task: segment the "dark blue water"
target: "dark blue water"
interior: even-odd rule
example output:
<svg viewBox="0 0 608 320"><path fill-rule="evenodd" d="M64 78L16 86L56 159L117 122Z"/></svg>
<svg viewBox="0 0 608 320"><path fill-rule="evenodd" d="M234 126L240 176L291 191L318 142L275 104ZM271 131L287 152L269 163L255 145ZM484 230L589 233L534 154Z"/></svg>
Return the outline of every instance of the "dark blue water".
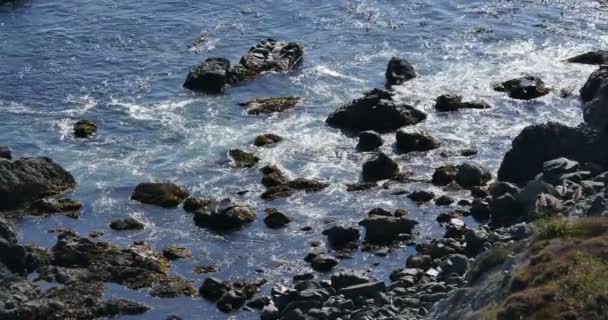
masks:
<svg viewBox="0 0 608 320"><path fill-rule="evenodd" d="M220 267L215 276L225 279L264 277L272 283L287 283L290 276L309 267L303 260L311 240L322 239L320 233L332 219L344 223L360 221L372 207L405 208L420 222L418 241L443 234L434 221L437 213L447 210L429 206L417 207L403 196L392 196L388 190L347 193L343 184L357 181L365 154L354 153L356 141L326 127L323 121L332 110L371 88L383 86L383 72L391 55L403 56L415 65L420 77L397 90L399 98L429 113L429 119L420 126L443 141L442 150L397 157L403 169L427 179L435 166L465 161L460 157L442 158L440 152L475 147L481 152L470 160L496 170L513 137L526 125L552 120L574 125L582 120L578 98L560 98L560 89L578 90L593 67L565 64L559 61L584 51L608 47L606 9L597 1L497 1L344 1L134 1L87 0L76 1L34 0L0 7L0 143L8 146L19 156L48 155L71 171L80 183L71 197L82 201L85 207L79 220L56 217L21 220L23 242L51 247L56 239L47 229L72 228L85 235L93 231L104 231L102 239L121 244L144 239L160 250L173 244L190 247L195 257L171 264L173 272L200 284L205 277L194 273L192 268L202 264ZM194 196L233 197L257 207L259 218L266 207L277 207L297 221L285 230L269 231L260 219L250 226L225 236L195 227L190 216L180 209L168 210L144 206L127 199L136 183L151 180L170 180L186 186ZM208 57L221 56L236 61L256 42L268 38L301 42L306 48L303 67L297 73L266 75L244 86L229 89L224 96L205 96L182 89L181 85L191 67ZM259 200L261 175L254 169L245 170L230 168L225 152L234 147L254 150L251 143L256 134L272 132L288 138L275 148L255 150L265 163L277 163L293 177L317 177L333 183L331 187L317 194L303 194L269 203ZM148 303L154 308L140 319L161 319L172 312L186 319L226 319L210 304L197 298L157 299L113 285L108 287L108 296L124 297ZM491 90L491 83L526 74L537 74L556 90L552 94L532 102L513 101ZM280 115L264 117L247 115L236 103L253 98L296 94L304 99L302 106ZM385 280L389 270L402 266L413 248L404 248L382 258L364 252L340 263L342 268L371 269L372 275ZM494 109L437 115L432 110L433 99L444 93L461 94L467 99L484 98ZM75 140L71 134L72 123L83 117L98 122L99 135L90 141ZM148 224L143 232L114 232L107 227L110 221L130 215L143 219ZM398 186L407 190L423 188L445 193L423 183ZM393 135L387 135L384 150L392 155ZM257 318L256 314L238 313L235 318ZM305 225L313 226L313 232L298 231ZM191 46L204 33L207 40ZM240 190L251 190L244 196L235 195ZM467 194L449 193L458 198Z"/></svg>

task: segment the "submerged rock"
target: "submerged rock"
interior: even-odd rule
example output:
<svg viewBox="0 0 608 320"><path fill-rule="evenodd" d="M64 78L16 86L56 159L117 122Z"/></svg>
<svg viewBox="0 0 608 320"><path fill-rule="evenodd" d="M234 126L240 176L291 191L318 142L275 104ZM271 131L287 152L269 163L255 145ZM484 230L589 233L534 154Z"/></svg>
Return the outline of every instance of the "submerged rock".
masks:
<svg viewBox="0 0 608 320"><path fill-rule="evenodd" d="M440 142L436 139L425 132L419 130L411 131L399 130L396 134L396 144L397 150L401 153L407 153L417 151L427 151L439 148Z"/></svg>
<svg viewBox="0 0 608 320"><path fill-rule="evenodd" d="M382 146L384 142L381 136L377 133L373 131L364 131L359 133L359 141L356 147L358 151L372 151L377 149Z"/></svg>
<svg viewBox="0 0 608 320"><path fill-rule="evenodd" d="M262 146L270 145L278 143L284 140L283 139L283 138L275 134L269 133L268 134L264 134L260 135L257 136L254 141L254 145L259 147Z"/></svg>
<svg viewBox="0 0 608 320"><path fill-rule="evenodd" d="M394 131L404 126L416 124L426 119L425 113L405 104L399 104L394 101L391 93L387 91L378 89L374 89L364 95L364 97L355 100L350 104L340 107L327 118L326 123L332 127L354 132L373 130L380 133L386 133Z"/></svg>
<svg viewBox="0 0 608 320"><path fill-rule="evenodd" d="M292 222L292 221L293 220L283 213L273 208L269 208L265 210L265 211L267 215L264 219L264 222L269 228L276 229L283 227L288 224Z"/></svg>
<svg viewBox="0 0 608 320"><path fill-rule="evenodd" d="M529 100L537 98L547 94L551 91L540 78L533 76L525 76L520 78L510 80L502 83L494 87L494 90L508 93L509 97L516 99L525 100Z"/></svg>
<svg viewBox="0 0 608 320"><path fill-rule="evenodd" d="M255 166L260 160L260 158L251 153L246 152L242 150L237 149L233 149L228 152L230 157L233 161L235 167L240 168L250 168Z"/></svg>
<svg viewBox="0 0 608 320"><path fill-rule="evenodd" d="M27 210L29 214L38 215L58 213L67 213L67 216L75 218L78 218L80 214L79 212L82 207L81 203L78 201L70 199L58 199L50 198L38 200L30 204Z"/></svg>
<svg viewBox="0 0 608 320"><path fill-rule="evenodd" d="M396 57L392 57L388 64L385 76L386 76L386 82L388 86L399 85L416 77L416 73L414 68L407 60L400 58Z"/></svg>
<svg viewBox="0 0 608 320"><path fill-rule="evenodd" d="M490 105L483 101L464 102L462 96L452 95L442 95L437 98L434 106L437 111L442 112L456 111L462 109L486 109L490 108Z"/></svg>
<svg viewBox="0 0 608 320"><path fill-rule="evenodd" d="M591 74L586 82L580 91L581 98L583 102L588 102L594 100L598 95L600 91L600 88L608 86L608 66L600 66L600 68L595 71Z"/></svg>
<svg viewBox="0 0 608 320"><path fill-rule="evenodd" d="M144 204L154 205L166 208L175 208L187 198L189 194L184 188L170 182L163 183L142 183L136 186L131 196L131 199L138 201Z"/></svg>
<svg viewBox="0 0 608 320"><path fill-rule="evenodd" d="M143 230L145 226L146 225L142 222L132 217L128 217L128 218L116 220L110 223L110 228L116 230L120 231L125 230Z"/></svg>
<svg viewBox="0 0 608 320"><path fill-rule="evenodd" d="M296 97L275 97L273 98L257 99L238 104L241 106L247 107L247 113L254 115L276 113L282 112L295 107L300 100L300 98Z"/></svg>
<svg viewBox="0 0 608 320"><path fill-rule="evenodd" d="M75 136L81 138L87 138L92 136L96 134L97 130L97 126L93 121L87 120L79 120L74 126L74 130L73 128L74 134Z"/></svg>
<svg viewBox="0 0 608 320"><path fill-rule="evenodd" d="M169 260L173 260L191 258L192 256L192 252L190 249L182 247L170 247L163 250L163 256Z"/></svg>
<svg viewBox="0 0 608 320"><path fill-rule="evenodd" d="M608 64L608 51L602 50L596 50L598 51L593 51L581 54L568 59L565 61L572 63L576 63L596 65L601 65Z"/></svg>
<svg viewBox="0 0 608 320"><path fill-rule="evenodd" d="M195 212L194 220L197 225L201 227L208 227L212 229L221 231L222 230L236 229L244 226L254 221L256 217L254 209L246 205L235 203L230 199L224 199L217 206L204 210L199 210Z"/></svg>
<svg viewBox="0 0 608 320"><path fill-rule="evenodd" d="M372 182L392 178L398 175L400 171L398 164L387 156L385 153L379 152L374 156L363 164L363 168L362 175L364 181L368 182Z"/></svg>
<svg viewBox="0 0 608 320"><path fill-rule="evenodd" d="M71 174L50 159L45 157L39 158L25 158L11 162L5 159L0 159L0 209L16 209L24 206L31 202L44 198L61 194L71 190L76 186L76 182Z"/></svg>

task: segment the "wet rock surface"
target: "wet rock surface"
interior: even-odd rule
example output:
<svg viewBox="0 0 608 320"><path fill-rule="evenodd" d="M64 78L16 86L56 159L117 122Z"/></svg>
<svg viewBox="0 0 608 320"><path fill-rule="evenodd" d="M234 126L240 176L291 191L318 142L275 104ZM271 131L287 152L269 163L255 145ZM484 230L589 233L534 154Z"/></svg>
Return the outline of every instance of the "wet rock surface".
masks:
<svg viewBox="0 0 608 320"><path fill-rule="evenodd" d="M598 50L596 51L592 51L581 54L570 58L565 61L572 63L576 63L596 65L601 65L608 64L608 51L602 50Z"/></svg>
<svg viewBox="0 0 608 320"><path fill-rule="evenodd" d="M116 220L110 223L110 228L118 231L129 230L141 230L145 228L145 224L142 222L132 217Z"/></svg>
<svg viewBox="0 0 608 320"><path fill-rule="evenodd" d="M385 143L381 136L377 133L373 131L364 131L359 134L359 141L356 147L358 151L373 151L377 149Z"/></svg>
<svg viewBox="0 0 608 320"><path fill-rule="evenodd" d="M272 145L280 142L284 140L283 139L282 137L275 134L269 133L270 134L265 134L259 135L255 138L254 143L254 145L259 147L263 146Z"/></svg>
<svg viewBox="0 0 608 320"><path fill-rule="evenodd" d="M251 153L238 149L233 149L228 152L229 156L232 160L235 167L240 168L250 168L255 166L260 160L260 158Z"/></svg>
<svg viewBox="0 0 608 320"><path fill-rule="evenodd" d="M266 214L266 217L264 218L264 222L269 228L276 229L281 228L294 221L285 214L273 208L269 208L265 210Z"/></svg>
<svg viewBox="0 0 608 320"><path fill-rule="evenodd" d="M364 181L369 182L373 182L381 180L389 179L397 176L400 172L398 164L387 156L385 153L379 152L363 164L362 177Z"/></svg>
<svg viewBox="0 0 608 320"><path fill-rule="evenodd" d="M463 101L463 97L455 95L442 95L437 98L434 107L437 111L442 112L456 111L462 109L489 109L490 105L485 102L481 101L473 101L467 102Z"/></svg>
<svg viewBox="0 0 608 320"><path fill-rule="evenodd" d="M365 94L362 98L355 100L350 104L341 107L327 117L326 122L329 126L357 133L363 131L373 130L379 133L385 133L392 132L402 127L416 124L426 119L425 113L405 104L399 104L393 100L393 94L387 91L379 89L375 89Z"/></svg>
<svg viewBox="0 0 608 320"><path fill-rule="evenodd" d="M427 151L439 148L440 144L438 140L431 136L427 133L420 130L408 131L403 130L399 130L396 134L396 148L398 152L403 153L407 153L417 151Z"/></svg>
<svg viewBox="0 0 608 320"><path fill-rule="evenodd" d="M497 91L506 92L510 97L514 99L527 100L535 99L543 96L548 94L550 90L540 78L533 76L526 76L524 77L518 78L506 81L499 84L494 87L494 90Z"/></svg>
<svg viewBox="0 0 608 320"><path fill-rule="evenodd" d="M399 85L412 79L416 78L416 73L414 67L406 60L402 58L396 57L392 57L388 64L387 69L385 74L387 86Z"/></svg>
<svg viewBox="0 0 608 320"><path fill-rule="evenodd" d="M283 112L292 108L296 106L300 100L298 97L276 97L274 98L257 99L241 103L240 102L240 106L247 108L247 113L252 115L267 114L278 113Z"/></svg>
<svg viewBox="0 0 608 320"><path fill-rule="evenodd" d="M170 182L163 183L142 183L136 186L131 195L131 199L146 204L158 206L166 208L174 208L180 205L189 195L187 191L182 187Z"/></svg>
<svg viewBox="0 0 608 320"><path fill-rule="evenodd" d="M87 138L91 137L95 135L97 131L97 127L96 123L90 120L81 120L77 122L76 122L73 129L74 135L79 138Z"/></svg>
<svg viewBox="0 0 608 320"><path fill-rule="evenodd" d="M252 222L256 219L256 214L254 209L249 206L236 202L231 199L224 199L216 205L204 209L200 209L194 212L194 220L196 224L201 227L206 227L220 231L240 228Z"/></svg>

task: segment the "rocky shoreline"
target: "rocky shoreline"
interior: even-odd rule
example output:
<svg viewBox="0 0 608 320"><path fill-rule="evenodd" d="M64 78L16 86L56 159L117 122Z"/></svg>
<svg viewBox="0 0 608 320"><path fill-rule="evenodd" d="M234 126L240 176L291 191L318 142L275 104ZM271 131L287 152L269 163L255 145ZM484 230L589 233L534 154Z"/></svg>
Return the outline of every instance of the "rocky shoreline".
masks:
<svg viewBox="0 0 608 320"><path fill-rule="evenodd" d="M418 223L404 209L373 208L357 225L334 223L321 233L309 252L302 252L303 264L309 264L313 272L294 275L292 287L274 285L267 296L259 294L268 279L237 280L206 277L198 289L190 281L170 273L170 261L192 257L189 248L169 247L158 253L142 241L123 247L61 229L51 250L18 244L16 221L20 216L62 214L77 219L81 203L62 197L75 189L78 183L70 173L48 158L16 158L7 146L0 148L0 319L90 319L145 313L151 306L121 299L103 300L104 283L115 283L162 298L186 296L215 303L220 311L227 313L258 309L261 320L314 319L487 319L489 312L498 320L532 318L539 311L521 301L514 307L504 283L513 283L518 268L526 268L532 256L525 248L544 235L536 222L551 219L600 219L608 214L606 187L608 176L608 74L606 52L596 51L568 59L568 63L601 64L580 91L585 122L574 128L553 122L527 127L515 138L495 177L477 163L465 162L438 167L428 184L445 189L467 191L471 196L458 200L422 189L406 194L416 204L431 203L440 207L458 204L435 218L445 230L444 237L419 243L415 236ZM369 152L369 157L362 165L360 182L344 186L349 192L372 192L377 187L413 181L388 153L377 151L384 143L383 135L396 135L394 154L422 153L439 148L444 142L415 127L427 118L427 114L394 98L393 87L416 78L416 70L406 60L395 57L388 62L385 89L374 89L328 115L326 124L360 141L352 152ZM223 58L209 58L187 76L184 88L219 95L229 88L275 72L295 72L304 57L303 45L268 39L251 48L235 66ZM146 182L136 185L129 199L147 205L169 208L183 207L196 226L218 232L237 232L259 218L254 207L236 200L192 197L186 188L174 182ZM258 170L265 191L259 195L260 202L270 206L273 200L290 197L299 192L321 192L333 182L301 177L290 177L276 164L263 165L255 150L232 149L226 152L235 170ZM341 259L357 254L359 250L376 252L380 256L404 244L417 249L397 270L385 270L390 282L372 278L364 270L338 271ZM494 89L513 99L532 100L550 93L552 89L536 76L526 75L494 85ZM272 114L294 109L301 100L297 97L259 98L242 104L250 115ZM443 95L435 99L435 112L457 112L463 108L492 113L492 107L484 101L464 101L461 96ZM269 206L263 219L268 228L279 229L295 221L289 215ZM568 310L571 319L606 319L607 309L594 306L591 310L575 305ZM88 119L76 122L73 135L85 140L97 135L98 125ZM139 230L144 224L132 217L114 221L107 227L116 230ZM271 132L255 137L253 147L260 148L281 142L283 138ZM63 286L44 291L35 282L39 281L56 282ZM578 236L581 242L604 236L606 230ZM463 217L472 216L480 225L474 229L464 223ZM537 285L528 280L516 289L520 291ZM474 155L476 150L462 150L462 155ZM608 250L601 242L598 250Z"/></svg>

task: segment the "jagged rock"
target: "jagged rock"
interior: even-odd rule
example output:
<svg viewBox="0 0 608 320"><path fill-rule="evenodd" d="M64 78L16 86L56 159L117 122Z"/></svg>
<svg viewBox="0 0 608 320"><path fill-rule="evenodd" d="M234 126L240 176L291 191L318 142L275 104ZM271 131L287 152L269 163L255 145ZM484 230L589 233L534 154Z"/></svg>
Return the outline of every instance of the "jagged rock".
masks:
<svg viewBox="0 0 608 320"><path fill-rule="evenodd" d="M343 247L351 243L357 242L360 236L359 231L356 227L344 226L334 226L328 229L327 229L322 232L323 235L327 236L329 244L335 247Z"/></svg>
<svg viewBox="0 0 608 320"><path fill-rule="evenodd" d="M142 183L136 186L131 196L131 199L138 201L144 204L154 205L166 208L175 208L187 198L189 194L184 188L170 182L163 183Z"/></svg>
<svg viewBox="0 0 608 320"><path fill-rule="evenodd" d="M25 158L18 160L12 162L4 159L0 159L0 209L15 209L23 207L29 203L46 197L58 195L71 190L76 186L76 182L71 174L50 159L45 157L39 158Z"/></svg>
<svg viewBox="0 0 608 320"><path fill-rule="evenodd" d="M247 113L254 115L276 113L282 112L290 109L296 106L301 99L297 97L275 97L273 98L257 99L238 104L243 107L247 107Z"/></svg>
<svg viewBox="0 0 608 320"><path fill-rule="evenodd" d="M525 76L520 78L510 80L502 83L494 87L494 90L508 93L509 97L516 99L525 100L529 100L537 98L547 94L551 91L540 78L533 76Z"/></svg>
<svg viewBox="0 0 608 320"><path fill-rule="evenodd" d="M392 57L388 64L385 76L387 85L390 86L395 85L399 85L416 77L416 73L414 68L407 60L400 58L396 57Z"/></svg>
<svg viewBox="0 0 608 320"><path fill-rule="evenodd" d="M10 149L6 147L2 146L0 146L0 158L11 160L12 158L12 153Z"/></svg>
<svg viewBox="0 0 608 320"><path fill-rule="evenodd" d="M254 143L255 146L264 146L278 143L284 140L283 139L283 138L275 134L269 133L265 134L259 135L255 138Z"/></svg>
<svg viewBox="0 0 608 320"><path fill-rule="evenodd" d="M81 203L78 201L70 199L56 199L51 198L47 199L41 199L34 202L29 205L27 212L34 215L38 215L58 213L67 213L68 216L76 218L79 216L79 212L82 207Z"/></svg>
<svg viewBox="0 0 608 320"><path fill-rule="evenodd" d="M608 83L608 66L600 66L598 70L594 71L589 77L587 81L581 89L580 91L580 95L583 102L588 102L594 100L598 95L600 91L600 88L605 87Z"/></svg>
<svg viewBox="0 0 608 320"><path fill-rule="evenodd" d="M283 72L288 71L293 67L301 62L304 51L302 45L292 42L287 43L270 39L266 39L268 40L262 41L250 49L248 53L241 58L240 64L249 71L257 74L262 72L271 71Z"/></svg>
<svg viewBox="0 0 608 320"><path fill-rule="evenodd" d="M382 146L384 142L381 136L377 133L373 131L364 131L359 133L359 141L356 147L358 151L372 151L377 149Z"/></svg>
<svg viewBox="0 0 608 320"><path fill-rule="evenodd" d="M596 65L601 65L608 64L608 51L602 50L596 50L598 51L593 51L581 54L568 59L565 61L572 63L576 63Z"/></svg>
<svg viewBox="0 0 608 320"><path fill-rule="evenodd" d="M250 168L255 166L260 160L260 158L251 153L246 152L242 150L237 149L229 150L228 154L233 161L235 167L240 168Z"/></svg>
<svg viewBox="0 0 608 320"><path fill-rule="evenodd" d="M372 216L359 222L359 225L365 227L366 231L365 239L369 242L374 243L386 243L398 240L401 235L409 235L418 223L415 221L402 217Z"/></svg>
<svg viewBox="0 0 608 320"><path fill-rule="evenodd" d="M273 208L269 208L265 210L265 211L267 215L264 219L265 224L270 228L276 229L279 228L283 227L291 222L293 220L283 213Z"/></svg>
<svg viewBox="0 0 608 320"><path fill-rule="evenodd" d="M193 213L199 210L206 210L210 208L212 208L218 205L218 203L216 200L212 199L196 198L192 197L186 199L183 204L183 208L186 212L191 213Z"/></svg>
<svg viewBox="0 0 608 320"><path fill-rule="evenodd" d="M289 181L286 175L275 165L267 165L260 169L261 173L263 174L262 183L266 188L269 188L282 185L286 185Z"/></svg>
<svg viewBox="0 0 608 320"><path fill-rule="evenodd" d="M433 192L421 190L420 190L412 192L408 196L408 198L417 203L425 203L430 201L434 199L435 195Z"/></svg>
<svg viewBox="0 0 608 320"><path fill-rule="evenodd" d="M398 164L387 156L386 154L380 152L363 164L363 168L362 175L364 181L368 182L372 182L392 178L398 175L400 171Z"/></svg>
<svg viewBox="0 0 608 320"><path fill-rule="evenodd" d="M97 126L93 121L87 120L81 120L75 123L73 131L74 131L74 135L79 138L87 138L92 136L96 134L97 130Z"/></svg>
<svg viewBox="0 0 608 320"><path fill-rule="evenodd" d="M455 95L442 95L437 98L434 106L437 111L441 112L445 112L454 111L462 109L487 109L491 107L486 102L482 101L463 102L463 97Z"/></svg>
<svg viewBox="0 0 608 320"><path fill-rule="evenodd" d="M230 84L230 61L223 58L207 58L205 62L197 66L194 70L189 73L183 86L186 88L191 90L214 94L218 94L223 92L226 85Z"/></svg>
<svg viewBox="0 0 608 320"><path fill-rule="evenodd" d="M163 256L169 260L173 260L191 258L192 256L192 252L190 249L182 247L170 247L163 250Z"/></svg>
<svg viewBox="0 0 608 320"><path fill-rule="evenodd" d="M439 148L440 142L428 134L420 130L411 131L399 130L396 134L396 144L397 150L401 153L407 153L415 151L427 151Z"/></svg>
<svg viewBox="0 0 608 320"><path fill-rule="evenodd" d="M236 203L235 203L230 199L225 199L216 206L207 210L199 210L195 212L194 220L197 225L201 227L208 227L215 230L226 230L239 228L254 221L256 217L254 209L248 206Z"/></svg>
<svg viewBox="0 0 608 320"><path fill-rule="evenodd" d="M328 117L326 121L329 126L349 131L358 132L372 130L381 133L386 133L394 131L404 126L416 124L426 119L426 114L406 104L398 104L392 99L392 94L386 91L378 89L375 89L367 93L362 98L355 100L350 104L339 108Z"/></svg>
<svg viewBox="0 0 608 320"><path fill-rule="evenodd" d="M111 221L110 228L112 229L121 231L122 230L140 230L144 229L145 225L144 223L134 218L130 217L128 217L128 218L116 220L112 222Z"/></svg>

